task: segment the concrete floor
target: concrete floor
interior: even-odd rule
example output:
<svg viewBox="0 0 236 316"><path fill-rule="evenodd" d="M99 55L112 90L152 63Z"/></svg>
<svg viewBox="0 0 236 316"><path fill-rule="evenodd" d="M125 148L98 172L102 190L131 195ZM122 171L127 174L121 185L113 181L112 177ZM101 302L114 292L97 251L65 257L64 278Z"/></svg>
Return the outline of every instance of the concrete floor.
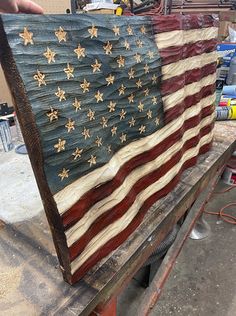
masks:
<svg viewBox="0 0 236 316"><path fill-rule="evenodd" d="M211 234L207 239L200 241L195 241L188 239L164 288L161 297L152 312L151 316L157 315L164 316L171 315L192 316L236 316L236 227L221 221L215 216L206 215L205 217L211 227ZM14 150L4 153L0 143L0 171L1 175L0 188L0 220L11 223L29 218L35 216L41 209L42 205L27 155L21 155L15 154ZM132 281L119 300L118 316L132 316L136 315L144 290L136 281ZM226 204L232 201L236 201L236 188L222 195L215 195L208 205L206 209L216 211ZM219 190L226 186L219 182L217 190ZM22 194L22 180L24 183L24 190L25 194Z"/></svg>
<svg viewBox="0 0 236 316"><path fill-rule="evenodd" d="M0 173L1 177L0 186L0 220L1 220L7 223L13 223L31 218L39 213L43 208L43 207L30 163L28 155L24 155L16 154L14 149L8 152L4 152L2 144L0 139ZM13 139L13 144L16 146L24 143L17 141L16 129L12 126L11 131Z"/></svg>
<svg viewBox="0 0 236 316"><path fill-rule="evenodd" d="M181 316L236 316L236 226L223 222L216 216L207 215L203 215L211 227L211 233L209 237L203 240L199 241L188 239L184 246L166 283L161 296L157 304L154 308L150 316ZM120 298L118 316L135 316L145 290L133 280ZM227 193L213 196L206 209L210 211L217 211L225 205L231 202L236 202L236 188ZM218 185L216 189L218 191L228 187L221 182ZM236 206L231 208L232 214L236 215Z"/></svg>

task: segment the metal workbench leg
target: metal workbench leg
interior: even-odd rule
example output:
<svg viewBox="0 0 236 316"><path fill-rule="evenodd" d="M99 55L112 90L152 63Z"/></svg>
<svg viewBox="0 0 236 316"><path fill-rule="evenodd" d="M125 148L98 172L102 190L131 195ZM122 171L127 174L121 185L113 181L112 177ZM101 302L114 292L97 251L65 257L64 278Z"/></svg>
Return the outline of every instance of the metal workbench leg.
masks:
<svg viewBox="0 0 236 316"><path fill-rule="evenodd" d="M203 219L203 213L202 213L191 232L189 237L194 240L200 240L205 238L209 236L211 231L209 224Z"/></svg>

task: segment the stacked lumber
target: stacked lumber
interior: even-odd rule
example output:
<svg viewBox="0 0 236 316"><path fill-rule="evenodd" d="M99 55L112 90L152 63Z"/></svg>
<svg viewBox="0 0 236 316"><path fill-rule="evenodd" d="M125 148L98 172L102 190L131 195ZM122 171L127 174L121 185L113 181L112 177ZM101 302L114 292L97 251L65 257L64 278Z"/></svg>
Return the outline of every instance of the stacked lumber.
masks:
<svg viewBox="0 0 236 316"><path fill-rule="evenodd" d="M172 3L171 9L171 13L214 13L218 14L219 12L226 11L230 10L232 7L232 3L234 3L230 0L228 1L210 0L173 0Z"/></svg>

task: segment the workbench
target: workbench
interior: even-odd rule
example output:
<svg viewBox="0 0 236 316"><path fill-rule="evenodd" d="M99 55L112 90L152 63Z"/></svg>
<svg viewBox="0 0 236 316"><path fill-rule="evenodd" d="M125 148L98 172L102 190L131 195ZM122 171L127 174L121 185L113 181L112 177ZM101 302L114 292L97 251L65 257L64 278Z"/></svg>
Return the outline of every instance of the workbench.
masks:
<svg viewBox="0 0 236 316"><path fill-rule="evenodd" d="M149 210L143 222L125 243L95 266L83 279L73 287L63 281L60 269L44 212L29 220L10 225L0 222L0 279L0 314L7 315L91 315L115 315L116 297L125 287L134 275L171 230L175 224L190 208L201 192L206 190L212 180L224 167L236 147L236 121L216 122L213 149L199 158L197 164L184 172L179 183L173 191L153 205ZM190 225L193 225L197 217L195 215ZM163 285L166 277L164 277L160 289Z"/></svg>

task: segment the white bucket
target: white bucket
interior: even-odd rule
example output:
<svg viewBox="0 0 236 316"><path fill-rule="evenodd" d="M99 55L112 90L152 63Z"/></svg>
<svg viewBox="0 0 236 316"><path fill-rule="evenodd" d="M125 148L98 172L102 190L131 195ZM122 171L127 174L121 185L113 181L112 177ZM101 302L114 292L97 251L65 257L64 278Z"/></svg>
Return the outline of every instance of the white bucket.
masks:
<svg viewBox="0 0 236 316"><path fill-rule="evenodd" d="M235 157L233 154L233 158L230 161L228 165L226 167L222 175L222 181L228 185L235 185L236 187L236 170Z"/></svg>

